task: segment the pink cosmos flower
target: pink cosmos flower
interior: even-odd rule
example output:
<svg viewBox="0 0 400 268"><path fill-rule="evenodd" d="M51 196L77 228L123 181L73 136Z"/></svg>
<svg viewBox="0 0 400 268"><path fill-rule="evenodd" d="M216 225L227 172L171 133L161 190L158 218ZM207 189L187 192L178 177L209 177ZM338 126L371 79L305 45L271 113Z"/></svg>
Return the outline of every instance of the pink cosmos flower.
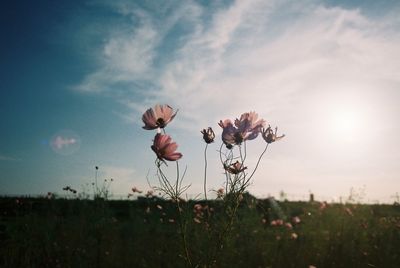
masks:
<svg viewBox="0 0 400 268"><path fill-rule="evenodd" d="M241 115L240 119L236 119L233 124L231 120L227 119L223 121L220 119L219 126L223 127L222 139L226 146L230 149L234 145L240 145L243 141L255 139L261 131L261 130L265 125L266 123L264 119L258 119L258 114L254 112L249 112Z"/></svg>
<svg viewBox="0 0 400 268"><path fill-rule="evenodd" d="M296 216L292 218L292 222L295 224L299 224L301 221L301 219L297 216Z"/></svg>
<svg viewBox="0 0 400 268"><path fill-rule="evenodd" d="M194 208L195 213L197 211L201 211L203 208L201 204L196 204L195 203Z"/></svg>
<svg viewBox="0 0 400 268"><path fill-rule="evenodd" d="M148 190L146 194L144 195L147 197L152 197L154 195L154 191L152 190Z"/></svg>
<svg viewBox="0 0 400 268"><path fill-rule="evenodd" d="M133 193L139 193L139 194L143 192L136 187L134 187L131 189Z"/></svg>
<svg viewBox="0 0 400 268"><path fill-rule="evenodd" d="M177 112L174 113L172 108L168 105L159 105L157 104L154 108L150 108L143 114L142 119L145 125L145 126L142 127L147 130L151 130L159 128L163 128L175 117Z"/></svg>
<svg viewBox="0 0 400 268"><path fill-rule="evenodd" d="M220 188L216 191L217 193L217 198L222 198L224 194L224 188Z"/></svg>
<svg viewBox="0 0 400 268"><path fill-rule="evenodd" d="M268 144L279 140L286 136L285 135L277 136L277 126L275 129L275 133L269 125L267 129L262 129L262 136L263 138Z"/></svg>
<svg viewBox="0 0 400 268"><path fill-rule="evenodd" d="M157 154L158 159L162 160L175 161L181 158L182 154L178 152L175 152L178 146L175 142L171 142L173 141L169 135L157 133L154 139L153 145L151 146L152 150Z"/></svg>
<svg viewBox="0 0 400 268"><path fill-rule="evenodd" d="M242 172L248 168L246 167L245 167L238 161L236 161L236 162L230 165L229 166L225 165L224 169L230 173L235 174L240 174L238 173Z"/></svg>
<svg viewBox="0 0 400 268"><path fill-rule="evenodd" d="M293 229L293 227L291 223L285 223L285 227L287 227L289 229Z"/></svg>
<svg viewBox="0 0 400 268"><path fill-rule="evenodd" d="M208 127L208 130L204 129L200 132L203 134L203 138L204 140L207 144L214 142L215 134L211 127Z"/></svg>
<svg viewBox="0 0 400 268"><path fill-rule="evenodd" d="M295 240L299 237L298 236L297 234L293 232L292 234L291 232L291 239Z"/></svg>

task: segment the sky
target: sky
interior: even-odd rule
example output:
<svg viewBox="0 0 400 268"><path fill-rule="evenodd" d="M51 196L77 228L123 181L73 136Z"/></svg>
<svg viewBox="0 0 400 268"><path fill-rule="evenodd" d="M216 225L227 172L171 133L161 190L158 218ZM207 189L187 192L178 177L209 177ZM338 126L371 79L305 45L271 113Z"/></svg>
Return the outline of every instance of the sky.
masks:
<svg viewBox="0 0 400 268"><path fill-rule="evenodd" d="M395 194L400 192L400 127L399 123L400 111L400 5L399 1L271 0L227 1L94 1L6 1L0 12L0 116L1 128L0 151L0 195L40 195L49 192L63 194L62 188L66 186L89 193L95 177L95 166L99 167L97 176L99 181L114 179L109 188L115 197L125 197L133 186L146 190L157 183L154 152L150 148L156 131L143 130L142 113L157 104L168 104L179 112L166 129L184 156L179 162L182 169L187 168L185 183L191 184L187 195L194 197L202 193L204 165L203 154L205 145L199 130L211 126L217 134L216 141L208 146L208 188L210 192L223 186L224 176L218 153L221 142L219 120L234 119L246 112L255 111L270 124L286 135L284 139L271 145L262 160L248 190L257 197L278 196L282 189L291 199L301 199L313 192L318 199L327 201L345 199L352 193L362 202L393 202ZM253 168L266 143L260 138L247 143L249 169Z"/></svg>

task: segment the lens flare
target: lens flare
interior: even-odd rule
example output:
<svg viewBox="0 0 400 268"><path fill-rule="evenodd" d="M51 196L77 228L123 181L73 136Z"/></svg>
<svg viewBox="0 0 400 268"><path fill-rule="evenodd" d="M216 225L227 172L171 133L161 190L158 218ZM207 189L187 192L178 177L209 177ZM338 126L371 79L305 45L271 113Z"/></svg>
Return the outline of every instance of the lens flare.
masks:
<svg viewBox="0 0 400 268"><path fill-rule="evenodd" d="M81 141L79 136L74 131L70 130L61 130L52 137L51 140L50 145L54 152L61 155L70 155L76 152L80 149Z"/></svg>

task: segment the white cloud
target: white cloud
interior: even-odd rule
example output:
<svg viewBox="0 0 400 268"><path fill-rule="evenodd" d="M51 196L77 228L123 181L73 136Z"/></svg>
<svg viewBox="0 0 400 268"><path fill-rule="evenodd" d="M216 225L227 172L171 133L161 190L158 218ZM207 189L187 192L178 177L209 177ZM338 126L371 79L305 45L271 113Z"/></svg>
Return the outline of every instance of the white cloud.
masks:
<svg viewBox="0 0 400 268"><path fill-rule="evenodd" d="M102 64L97 71L89 75L77 88L86 91L107 91L111 96L125 82L133 89L121 99L120 94L114 94L123 103L132 108L134 112L156 102L169 102L185 111L182 115L187 120L181 125L194 127L200 123L205 123L203 118L212 118L213 122L221 116L236 114L249 109L256 109L265 115L287 103L287 98L294 94L303 94L313 87L323 89L333 84L376 79L390 79L398 81L397 73L400 54L398 49L399 35L391 31L384 18L380 21L373 21L362 15L359 10L348 10L337 7L327 8L315 1L307 1L303 6L287 2L255 1L237 1L226 8L215 11L208 22L203 19L204 8L190 2L179 6L175 11L159 17L136 6L119 5L118 9L121 13L132 17L130 28L118 29L110 37L103 47ZM189 19L192 31L184 34L174 31L174 26L185 24ZM176 48L165 51L159 48L166 42L171 42L171 37ZM161 63L165 57L168 61ZM178 35L173 38L169 34Z"/></svg>
<svg viewBox="0 0 400 268"><path fill-rule="evenodd" d="M78 88L85 91L100 91L111 96L118 91L121 82L126 83L132 88L122 97L116 93L115 98L130 110L129 117L139 124L142 111L158 102L168 103L180 109L179 120L174 120L174 127L198 133L200 129L227 117L232 118L250 110L255 110L273 124L280 124L287 134L286 145L276 153L290 162L289 154L297 160L296 166L303 168L299 176L307 177L310 183L315 182L318 176L324 175L325 161L338 165L348 161L358 162L355 177L369 176L365 168L366 159L359 155L371 157L381 165L375 169L388 170L386 177L391 177L399 169L387 168L380 157L390 145L378 147L361 145L352 146L330 140L328 114L342 105L344 99L357 103L371 122L379 123L379 128L370 127L362 134L364 143L372 144L374 138L385 135L384 129L393 131L393 123L400 114L399 106L392 100L399 99L400 39L398 30L399 20L392 14L375 18L368 17L359 9L346 9L339 7L326 7L319 1L305 1L300 4L289 1L236 1L227 7L210 10L192 2L182 4L172 12L165 12L160 16L134 6L123 6L121 13L133 17L131 29L113 34L104 45L101 64L98 70L87 76ZM326 178L345 180L345 176L337 165ZM294 173L282 166L275 174L281 173L281 178L293 179ZM398 153L390 150L392 159L399 159ZM177 26L186 26L185 30L176 30ZM171 44L167 49L165 43ZM397 139L394 144L400 145Z"/></svg>

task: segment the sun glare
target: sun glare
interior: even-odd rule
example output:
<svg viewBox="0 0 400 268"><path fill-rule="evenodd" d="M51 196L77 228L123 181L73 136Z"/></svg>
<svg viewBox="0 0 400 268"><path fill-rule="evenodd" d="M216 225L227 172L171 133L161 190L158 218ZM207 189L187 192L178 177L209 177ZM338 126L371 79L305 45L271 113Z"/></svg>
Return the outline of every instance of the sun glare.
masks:
<svg viewBox="0 0 400 268"><path fill-rule="evenodd" d="M335 138L341 141L346 141L351 142L356 140L362 136L362 132L364 128L364 116L362 112L354 107L342 107L339 109L335 109L331 116L331 131Z"/></svg>

